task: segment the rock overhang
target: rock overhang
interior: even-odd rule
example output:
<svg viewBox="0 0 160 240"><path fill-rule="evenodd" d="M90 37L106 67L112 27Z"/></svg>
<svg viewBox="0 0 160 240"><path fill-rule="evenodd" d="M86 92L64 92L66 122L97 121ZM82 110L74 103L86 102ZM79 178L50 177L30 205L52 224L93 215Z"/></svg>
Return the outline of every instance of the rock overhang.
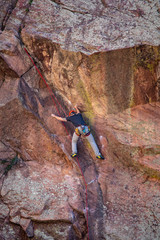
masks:
<svg viewBox="0 0 160 240"><path fill-rule="evenodd" d="M50 0L40 1L36 0L33 1L29 12L25 20L25 26L22 31L24 37L26 32L27 35L45 38L50 40L55 43L59 43L63 49L76 52L81 52L89 55L98 52L104 52L119 49L127 48L145 44L149 45L158 46L160 43L160 23L159 19L160 17L158 0L153 2L141 0L142 1L124 1L122 2L105 0L107 1L73 1L69 0L65 1L48 1Z"/></svg>

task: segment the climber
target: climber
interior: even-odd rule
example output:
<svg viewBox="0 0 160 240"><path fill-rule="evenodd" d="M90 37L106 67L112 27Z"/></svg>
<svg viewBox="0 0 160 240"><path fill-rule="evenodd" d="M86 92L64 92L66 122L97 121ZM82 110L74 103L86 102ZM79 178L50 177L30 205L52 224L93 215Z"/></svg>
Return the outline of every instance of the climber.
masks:
<svg viewBox="0 0 160 240"><path fill-rule="evenodd" d="M79 138L81 135L87 138L87 139L91 145L93 150L95 154L98 159L104 159L104 158L101 154L95 141L92 134L91 135L90 129L86 124L84 120L83 119L82 115L79 110L77 106L77 104L75 107L76 111L73 110L69 112L69 116L65 118L60 117L55 115L56 114L51 114L51 116L57 119L57 120L66 122L68 121L72 122L72 123L76 128L72 138L72 152L71 157L76 157L77 155L77 142Z"/></svg>

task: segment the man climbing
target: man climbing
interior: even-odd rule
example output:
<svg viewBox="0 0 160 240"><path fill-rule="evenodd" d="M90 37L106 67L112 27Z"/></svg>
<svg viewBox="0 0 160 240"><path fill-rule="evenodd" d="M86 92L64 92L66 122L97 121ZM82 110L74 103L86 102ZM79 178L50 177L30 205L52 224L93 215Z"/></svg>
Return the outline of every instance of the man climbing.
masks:
<svg viewBox="0 0 160 240"><path fill-rule="evenodd" d="M55 115L56 114L51 114L51 116L57 119L57 120L66 122L68 121L72 122L72 123L76 128L72 138L72 152L71 157L73 157L77 156L77 142L79 138L81 135L85 137L86 137L90 144L95 154L98 159L104 159L104 158L101 154L95 141L92 134L91 135L90 129L86 124L77 106L77 104L75 107L76 111L73 110L69 112L69 116L65 118L60 117Z"/></svg>

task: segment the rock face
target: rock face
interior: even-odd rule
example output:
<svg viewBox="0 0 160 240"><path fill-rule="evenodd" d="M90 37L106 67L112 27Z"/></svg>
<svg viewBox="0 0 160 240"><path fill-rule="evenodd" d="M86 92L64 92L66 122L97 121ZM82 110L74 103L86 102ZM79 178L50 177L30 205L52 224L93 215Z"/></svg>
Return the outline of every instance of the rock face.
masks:
<svg viewBox="0 0 160 240"><path fill-rule="evenodd" d="M112 50L132 47L139 44L159 45L160 42L159 37L159 29L160 25L159 20L159 0L151 1L118 1L103 0L95 1L87 1L83 0L79 1L62 0L58 1L47 1L49 0L41 1L35 0L32 4L31 9L26 19L26 26L24 30L26 34L38 37L36 38L42 37L61 44L62 48L71 51L82 52L87 54L91 54L95 52ZM47 15L45 14L47 9Z"/></svg>
<svg viewBox="0 0 160 240"><path fill-rule="evenodd" d="M2 12L0 19L1 32L0 37L0 188L0 235L2 239L9 240L50 240L54 239L71 240L99 240L103 239L112 240L160 240L160 213L159 209L160 195L160 103L160 76L159 19L159 8L158 1L104 1L36 1L38 0L9 1L0 1ZM86 121L90 125L95 139L102 153L105 157L104 161L96 159L86 139L82 137L78 143L78 159L71 159L71 138L74 130L71 124L59 122L51 117L51 113L63 116L67 115L77 102ZM48 89L24 49L28 51L49 87Z"/></svg>

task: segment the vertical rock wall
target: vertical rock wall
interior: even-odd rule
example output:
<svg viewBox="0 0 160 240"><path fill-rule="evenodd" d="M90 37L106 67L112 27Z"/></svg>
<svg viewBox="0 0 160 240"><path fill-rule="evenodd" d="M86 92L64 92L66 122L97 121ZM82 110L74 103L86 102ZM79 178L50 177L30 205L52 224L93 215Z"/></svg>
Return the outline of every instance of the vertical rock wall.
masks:
<svg viewBox="0 0 160 240"><path fill-rule="evenodd" d="M129 3L125 1L117 6L117 1L93 1L89 3L85 1L30 1L1 1L2 13L0 20L1 31L0 36L0 175L0 235L3 240L18 240L31 239L36 240L67 239L72 240L85 239L95 240L105 239L113 240L117 239L124 240L159 240L160 236L159 208L160 194L160 123L159 119L160 113L159 99L160 95L160 47L152 45L151 36L155 36L153 45L158 45L158 2L149 4L149 0L141 5L136 1ZM70 124L65 123L66 131L63 125L51 117L51 113L57 114L57 108L61 116L65 116L77 102L84 115L86 122L90 124L95 139L101 151L105 157L104 161L97 160L90 146L84 138L78 141L79 161L71 159L71 139L74 129ZM28 50L56 97L54 104L46 87L26 53L24 47ZM133 46L145 41L151 45ZM86 184L87 186L88 206L86 206ZM64 110L58 105L56 99L60 102ZM88 230L87 227L87 208L88 210ZM140 42L140 31L143 36ZM122 36L120 30L125 33Z"/></svg>
<svg viewBox="0 0 160 240"><path fill-rule="evenodd" d="M90 56L87 56L81 53L68 52L60 48L59 46L46 41L43 49L43 39L40 44L39 40L30 38L23 32L22 37L23 41L31 52L35 51L35 57L41 62L41 66L45 75L48 80L55 88L59 90L61 95L68 101L84 103L90 111L90 115L94 112L95 114L99 114L102 116L112 113L117 113L131 107L159 100L159 94L157 77L158 65L160 58L160 51L158 47L146 46L125 49L103 53L97 53Z"/></svg>

